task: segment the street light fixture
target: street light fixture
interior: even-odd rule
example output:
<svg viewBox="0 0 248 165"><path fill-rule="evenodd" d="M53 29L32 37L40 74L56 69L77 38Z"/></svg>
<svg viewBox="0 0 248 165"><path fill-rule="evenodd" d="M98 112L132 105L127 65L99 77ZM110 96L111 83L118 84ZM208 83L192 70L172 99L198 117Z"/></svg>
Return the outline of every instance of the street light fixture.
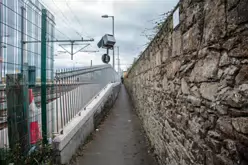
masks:
<svg viewBox="0 0 248 165"><path fill-rule="evenodd" d="M102 15L102 18L110 18L108 17L112 18L112 33L114 37L114 16L104 15Z"/></svg>
<svg viewBox="0 0 248 165"><path fill-rule="evenodd" d="M108 18L108 15L102 15L102 18Z"/></svg>
<svg viewBox="0 0 248 165"><path fill-rule="evenodd" d="M104 15L102 15L102 18L107 18L111 17L112 19L112 34L114 38L114 16ZM114 47L113 48L113 67L115 70L115 60Z"/></svg>
<svg viewBox="0 0 248 165"><path fill-rule="evenodd" d="M117 62L118 67L117 68L119 76L120 76L120 64L119 51L119 46L116 46L117 50L117 54L118 56L116 60L118 60L118 64Z"/></svg>

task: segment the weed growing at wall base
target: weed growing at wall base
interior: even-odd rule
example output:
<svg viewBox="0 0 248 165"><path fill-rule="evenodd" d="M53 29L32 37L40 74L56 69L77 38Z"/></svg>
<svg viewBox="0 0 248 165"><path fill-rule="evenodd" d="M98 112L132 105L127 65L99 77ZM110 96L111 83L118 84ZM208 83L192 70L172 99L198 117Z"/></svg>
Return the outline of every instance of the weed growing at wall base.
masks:
<svg viewBox="0 0 248 165"><path fill-rule="evenodd" d="M12 163L15 165L52 165L53 163L52 159L53 157L53 153L51 145L42 145L41 141L36 144L36 145L32 147L26 155L21 151L21 146L18 144L13 150L9 150L6 154L6 164L10 164Z"/></svg>

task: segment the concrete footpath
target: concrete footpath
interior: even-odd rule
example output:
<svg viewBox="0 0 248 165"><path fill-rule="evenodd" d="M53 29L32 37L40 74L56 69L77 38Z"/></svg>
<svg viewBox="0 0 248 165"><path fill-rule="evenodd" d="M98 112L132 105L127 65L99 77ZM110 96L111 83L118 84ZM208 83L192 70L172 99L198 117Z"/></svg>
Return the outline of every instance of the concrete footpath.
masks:
<svg viewBox="0 0 248 165"><path fill-rule="evenodd" d="M109 115L105 120L99 127L99 131L95 132L94 136L92 141L84 146L78 153L76 159L71 163L74 165L157 165L155 160L148 152L147 141L141 128L140 120L138 118L135 114L132 108L131 102L129 101L129 97L124 86L122 85L118 98Z"/></svg>

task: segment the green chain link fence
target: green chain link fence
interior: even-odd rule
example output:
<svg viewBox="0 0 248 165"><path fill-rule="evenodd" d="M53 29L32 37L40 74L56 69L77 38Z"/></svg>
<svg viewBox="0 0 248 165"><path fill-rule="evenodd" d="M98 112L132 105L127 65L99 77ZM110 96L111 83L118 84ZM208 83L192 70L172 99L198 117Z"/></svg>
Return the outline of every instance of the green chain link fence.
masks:
<svg viewBox="0 0 248 165"><path fill-rule="evenodd" d="M42 141L43 147L50 142L55 135L63 134L63 130L70 121L84 109L87 105L108 83L120 81L117 72L109 65L103 65L81 68L65 69L61 69L54 72L54 42L50 41L56 41L55 34L55 30L54 16L46 10L44 6L37 0L0 0L0 83L0 164L6 163L8 153L12 153L11 156L16 158L20 164L33 164L32 160L27 160L30 153L34 147L39 147ZM49 150L42 150L41 154L38 152L39 157L45 160Z"/></svg>
<svg viewBox="0 0 248 165"><path fill-rule="evenodd" d="M54 92L53 82L54 78L54 58L54 44L45 41L54 39L54 16L46 10L44 6L37 0L0 0L0 72L0 162L3 163L6 159L6 153L11 150L13 150L18 146L22 155L27 155L31 148L42 139L45 144L47 140L52 137L53 130L46 129L49 124L53 122L51 115L54 107L48 102L51 102L50 97ZM45 107L45 116L42 117L42 107Z"/></svg>

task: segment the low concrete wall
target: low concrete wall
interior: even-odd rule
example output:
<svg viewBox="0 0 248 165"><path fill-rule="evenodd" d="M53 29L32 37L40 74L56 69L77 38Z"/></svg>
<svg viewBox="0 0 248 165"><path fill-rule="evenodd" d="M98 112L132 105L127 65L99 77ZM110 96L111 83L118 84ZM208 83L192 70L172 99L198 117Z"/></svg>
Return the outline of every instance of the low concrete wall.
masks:
<svg viewBox="0 0 248 165"><path fill-rule="evenodd" d="M77 150L79 146L83 144L86 139L94 129L100 122L105 114L110 110L116 99L118 95L120 87L120 83L111 83L106 86L85 108L81 110L77 116L63 129L63 134L59 135L53 139L53 148L55 152L55 162L57 163L64 164L68 163Z"/></svg>

